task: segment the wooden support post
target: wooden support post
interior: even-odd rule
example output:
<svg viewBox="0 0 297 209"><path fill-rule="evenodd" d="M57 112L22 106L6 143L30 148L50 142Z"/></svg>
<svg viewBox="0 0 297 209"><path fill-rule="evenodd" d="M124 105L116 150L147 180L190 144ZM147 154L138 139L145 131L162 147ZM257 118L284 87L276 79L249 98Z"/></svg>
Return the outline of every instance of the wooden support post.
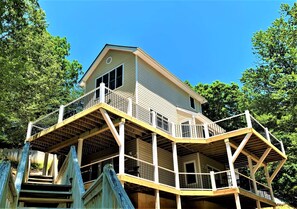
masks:
<svg viewBox="0 0 297 209"><path fill-rule="evenodd" d="M119 174L124 174L125 172L125 148L124 145L125 147L124 139L125 141L124 137L125 139L124 132L124 126L125 122L123 120L119 125L119 135L121 143L121 145L119 147Z"/></svg>
<svg viewBox="0 0 297 209"><path fill-rule="evenodd" d="M160 197L159 190L155 190L155 209L160 209Z"/></svg>
<svg viewBox="0 0 297 209"><path fill-rule="evenodd" d="M271 199L272 201L276 201L274 199L274 195L272 186L270 181L269 180L270 177L268 167L266 166L264 167L265 173L265 174L268 186L270 191Z"/></svg>
<svg viewBox="0 0 297 209"><path fill-rule="evenodd" d="M255 194L258 194L257 190L257 186L255 176L253 172L253 164L252 160L250 156L247 157L248 161L248 163L250 174L251 179L252 177L253 188L255 192Z"/></svg>
<svg viewBox="0 0 297 209"><path fill-rule="evenodd" d="M216 191L217 190L216 185L214 173L214 171L210 171L210 176L212 188L213 191Z"/></svg>
<svg viewBox="0 0 297 209"><path fill-rule="evenodd" d="M109 116L107 112L105 111L107 110L101 109L100 110L100 111L104 119L110 130L116 141L119 146L121 146L121 142L120 137L115 127L115 126Z"/></svg>
<svg viewBox="0 0 297 209"><path fill-rule="evenodd" d="M273 173L270 177L269 180L270 185L271 183L277 174L280 170L282 166L283 166L286 161L286 159L283 159L276 168Z"/></svg>
<svg viewBox="0 0 297 209"><path fill-rule="evenodd" d="M260 167L271 150L272 148L270 147L268 148L267 148L259 160L255 166L252 171L254 175L256 172Z"/></svg>
<svg viewBox="0 0 297 209"><path fill-rule="evenodd" d="M235 201L236 205L236 209L241 209L241 207L240 198L238 193L234 193Z"/></svg>
<svg viewBox="0 0 297 209"><path fill-rule="evenodd" d="M182 209L181 203L181 199L180 195L176 195L176 208L178 209Z"/></svg>
<svg viewBox="0 0 297 209"><path fill-rule="evenodd" d="M156 133L152 133L152 151L153 157L154 173L154 179L155 183L159 183L159 179L158 164L158 158L157 141L157 137Z"/></svg>
<svg viewBox="0 0 297 209"><path fill-rule="evenodd" d="M48 161L49 153L45 153L44 158L43 168L42 175L47 175L47 171Z"/></svg>
<svg viewBox="0 0 297 209"><path fill-rule="evenodd" d="M240 144L233 155L232 156L232 163L234 163L237 158L242 151L245 145L246 145L252 134L253 133L248 133L241 142Z"/></svg>
<svg viewBox="0 0 297 209"><path fill-rule="evenodd" d="M204 130L205 138L209 138L209 135L208 124L204 123L203 126L204 126Z"/></svg>
<svg viewBox="0 0 297 209"><path fill-rule="evenodd" d="M62 122L63 121L64 113L64 105L61 105L59 109L58 123Z"/></svg>
<svg viewBox="0 0 297 209"><path fill-rule="evenodd" d="M127 113L129 116L132 116L132 112L133 108L132 105L133 103L131 98L128 98L128 102Z"/></svg>
<svg viewBox="0 0 297 209"><path fill-rule="evenodd" d="M29 139L31 136L33 124L32 122L29 122L28 125L26 139Z"/></svg>
<svg viewBox="0 0 297 209"><path fill-rule="evenodd" d="M82 157L83 143L83 139L79 138L81 139L78 139L77 155L78 161L79 166L81 166Z"/></svg>
<svg viewBox="0 0 297 209"><path fill-rule="evenodd" d="M177 149L176 142L172 142L172 146L173 160L174 171L175 177L175 185L176 189L180 189L180 185L179 174L178 162Z"/></svg>
<svg viewBox="0 0 297 209"><path fill-rule="evenodd" d="M252 128L252 125L251 118L250 114L248 110L246 110L245 113L247 125L248 128Z"/></svg>
<svg viewBox="0 0 297 209"><path fill-rule="evenodd" d="M257 209L261 209L261 205L259 200L256 200Z"/></svg>
<svg viewBox="0 0 297 209"><path fill-rule="evenodd" d="M231 147L229 143L229 139L225 139L225 142L224 140L226 147L228 160L229 166L232 182L233 189L234 188L238 187L237 186L237 184L235 172L234 165L232 161L232 152Z"/></svg>
<svg viewBox="0 0 297 209"><path fill-rule="evenodd" d="M101 82L103 83L100 83L100 89L99 90L100 94L99 101L100 103L104 103L105 101L105 83Z"/></svg>

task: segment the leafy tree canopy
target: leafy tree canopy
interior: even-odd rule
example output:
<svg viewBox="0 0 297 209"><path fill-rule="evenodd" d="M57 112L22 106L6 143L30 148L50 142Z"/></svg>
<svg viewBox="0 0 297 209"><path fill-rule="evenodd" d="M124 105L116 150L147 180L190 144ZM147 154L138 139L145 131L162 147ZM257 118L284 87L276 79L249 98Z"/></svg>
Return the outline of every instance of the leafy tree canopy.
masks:
<svg viewBox="0 0 297 209"><path fill-rule="evenodd" d="M0 46L1 50L0 59L0 75L1 79L0 86L0 128L0 143L11 144L18 144L24 140L28 121L31 121L51 111L60 104L70 101L77 93L76 85L78 77L82 67L77 61L70 61L66 59L69 54L70 45L65 38L57 37L53 36L46 31L47 26L44 13L36 0L17 0L13 1L7 0L0 1Z"/></svg>

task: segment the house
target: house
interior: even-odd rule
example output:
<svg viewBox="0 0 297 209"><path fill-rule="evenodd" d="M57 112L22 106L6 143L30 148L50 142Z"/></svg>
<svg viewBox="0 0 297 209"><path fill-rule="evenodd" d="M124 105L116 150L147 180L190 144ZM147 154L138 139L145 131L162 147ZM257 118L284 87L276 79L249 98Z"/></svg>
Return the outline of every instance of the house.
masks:
<svg viewBox="0 0 297 209"><path fill-rule="evenodd" d="M230 209L272 207L276 207L271 183L287 159L282 142L274 136L247 111L241 114L216 121L212 121L202 114L202 105L208 101L195 92L146 53L141 48L113 45L106 45L96 58L80 81L80 85L85 89L84 95L70 103L62 105L59 109L33 122L29 122L26 142L30 142L32 148L56 155L51 167L55 167L54 177L69 150L71 144L76 146L78 162L85 188L89 187L98 177L106 164L112 164L122 185L136 208L197 208L206 209L215 208ZM266 181L260 181L255 177L258 172L264 172ZM46 154L44 166L44 174L48 173L48 154ZM272 163L276 163L277 167L268 167ZM55 162L58 157L59 163Z"/></svg>

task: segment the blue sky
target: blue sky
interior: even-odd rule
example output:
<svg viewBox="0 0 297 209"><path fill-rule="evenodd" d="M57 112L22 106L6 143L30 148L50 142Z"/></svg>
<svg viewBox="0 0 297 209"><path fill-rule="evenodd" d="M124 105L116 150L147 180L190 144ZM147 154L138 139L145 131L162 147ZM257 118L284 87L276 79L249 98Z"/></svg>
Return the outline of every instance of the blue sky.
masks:
<svg viewBox="0 0 297 209"><path fill-rule="evenodd" d="M279 17L280 3L288 3L292 5L294 1L220 1L202 1L198 0L194 1L171 1L167 0L159 1L109 1L57 0L40 0L40 5L46 13L46 17L49 24L48 30L52 35L66 37L71 46L70 59L76 59L82 64L84 73L106 43L140 47L170 71L183 81L189 80L192 85L199 83L211 83L216 80L228 83L234 82L239 83L243 70L255 66L257 60L252 51L251 38L256 31L268 29L273 20Z"/></svg>

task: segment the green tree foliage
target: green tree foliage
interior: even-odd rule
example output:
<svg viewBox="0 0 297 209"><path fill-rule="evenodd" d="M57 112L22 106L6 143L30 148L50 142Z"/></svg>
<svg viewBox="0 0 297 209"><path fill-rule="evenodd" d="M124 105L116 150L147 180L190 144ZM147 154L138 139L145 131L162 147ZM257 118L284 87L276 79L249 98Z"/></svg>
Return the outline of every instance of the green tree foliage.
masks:
<svg viewBox="0 0 297 209"><path fill-rule="evenodd" d="M69 54L70 46L66 39L53 36L46 31L47 26L44 13L36 0L0 0L0 46L1 50L0 59L0 75L1 79L0 86L0 143L11 144L18 144L24 140L27 123L53 110L53 108L57 108L59 104L67 102L77 95L76 85L79 74L81 70L81 65L76 61L70 61L66 59Z"/></svg>
<svg viewBox="0 0 297 209"><path fill-rule="evenodd" d="M267 126L271 128L273 133L283 141L287 150L288 159L281 173L278 175L274 185L276 195L282 198L297 207L297 2L291 8L288 4L281 5L281 14L280 18L276 19L268 29L264 31L259 31L255 33L252 40L253 44L254 52L258 57L259 61L256 67L245 71L241 80L243 84L243 90L246 96L245 104L249 106L249 109L258 115L258 119Z"/></svg>

